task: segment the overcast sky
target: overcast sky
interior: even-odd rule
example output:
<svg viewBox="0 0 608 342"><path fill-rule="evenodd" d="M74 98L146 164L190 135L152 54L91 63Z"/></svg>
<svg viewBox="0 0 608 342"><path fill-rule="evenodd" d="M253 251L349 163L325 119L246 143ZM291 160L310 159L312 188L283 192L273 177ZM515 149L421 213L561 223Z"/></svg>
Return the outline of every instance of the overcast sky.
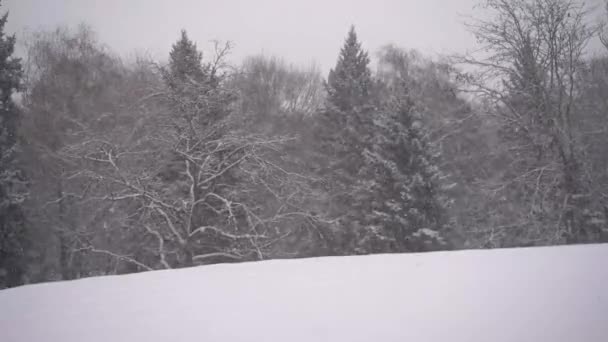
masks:
<svg viewBox="0 0 608 342"><path fill-rule="evenodd" d="M283 57L286 61L298 64L318 63L325 72L335 64L338 52L350 25L354 24L364 47L373 53L382 45L393 43L402 47L417 49L427 54L436 55L442 53L464 52L474 48L474 39L462 24L471 13L478 0L302 0L295 1L280 0L32 0L3 0L3 10L10 10L8 31L20 34L26 29L52 28L58 25L74 26L82 22L89 24L98 34L100 40L122 56L145 51L157 60L165 59L172 44L179 36L180 29L186 29L190 37L203 49L210 47L210 40L217 39L234 41L233 60L238 61L244 56L261 53ZM604 0L587 0L590 5Z"/></svg>

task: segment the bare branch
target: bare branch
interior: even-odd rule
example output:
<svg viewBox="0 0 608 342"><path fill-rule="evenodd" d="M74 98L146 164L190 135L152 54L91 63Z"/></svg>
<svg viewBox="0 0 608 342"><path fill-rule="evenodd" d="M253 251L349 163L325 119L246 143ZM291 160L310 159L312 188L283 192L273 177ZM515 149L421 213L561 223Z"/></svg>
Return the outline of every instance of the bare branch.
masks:
<svg viewBox="0 0 608 342"><path fill-rule="evenodd" d="M216 253L211 253L199 255L197 255L193 257L193 261L199 261L197 262L203 261L210 258L224 257L236 260L242 260L243 256L228 253L220 252L214 252Z"/></svg>
<svg viewBox="0 0 608 342"><path fill-rule="evenodd" d="M121 260L131 263L140 267L148 271L153 271L154 269L128 256L122 255L117 254L106 250L96 249L98 248L89 247L88 250L92 252L97 253L108 255L118 259Z"/></svg>
<svg viewBox="0 0 608 342"><path fill-rule="evenodd" d="M158 231L154 230L147 225L143 225L146 230L148 232L156 237L159 243L158 250L159 255L161 264L167 269L171 269L170 265L167 263L166 258L164 247L164 240L162 236Z"/></svg>

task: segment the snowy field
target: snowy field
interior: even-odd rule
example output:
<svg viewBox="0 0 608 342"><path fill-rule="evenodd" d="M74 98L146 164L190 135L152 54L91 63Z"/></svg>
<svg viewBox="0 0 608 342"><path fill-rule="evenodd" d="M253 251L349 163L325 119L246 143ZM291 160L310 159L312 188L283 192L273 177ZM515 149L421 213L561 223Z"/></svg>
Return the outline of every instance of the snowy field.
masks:
<svg viewBox="0 0 608 342"><path fill-rule="evenodd" d="M257 341L264 342L376 341L523 342L604 342L608 341L608 245L581 246L352 257L339 257L207 266L189 269L151 272L133 275L92 278L68 282L50 283L0 291L0 341L115 342L122 341L171 342L186 341L209 342Z"/></svg>

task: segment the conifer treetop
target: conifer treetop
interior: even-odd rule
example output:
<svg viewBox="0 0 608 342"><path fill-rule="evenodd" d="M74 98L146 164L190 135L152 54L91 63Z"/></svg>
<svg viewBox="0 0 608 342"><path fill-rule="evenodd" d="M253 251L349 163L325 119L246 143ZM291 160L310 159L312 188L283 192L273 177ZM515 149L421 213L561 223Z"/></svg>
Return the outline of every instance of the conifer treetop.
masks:
<svg viewBox="0 0 608 342"><path fill-rule="evenodd" d="M352 109L369 103L371 95L372 80L369 65L370 60L367 52L363 50L361 44L358 40L354 27L352 25L342 48L335 68L330 71L326 87L328 94L328 100L330 104L343 111L348 111Z"/></svg>
<svg viewBox="0 0 608 342"><path fill-rule="evenodd" d="M21 59L13 56L15 45L15 35L6 35L4 31L8 16L8 12L0 17L0 108L0 145L10 146L15 143L16 129L17 111L11 97L13 93L21 89L21 79L23 75L23 70L21 64ZM0 147L0 154L4 150Z"/></svg>
<svg viewBox="0 0 608 342"><path fill-rule="evenodd" d="M180 39L175 43L173 45L170 54L169 65L170 63L170 72L173 77L182 80L189 76L196 80L202 79L204 73L202 63L202 53L198 51L196 44L190 40L185 30L182 30Z"/></svg>

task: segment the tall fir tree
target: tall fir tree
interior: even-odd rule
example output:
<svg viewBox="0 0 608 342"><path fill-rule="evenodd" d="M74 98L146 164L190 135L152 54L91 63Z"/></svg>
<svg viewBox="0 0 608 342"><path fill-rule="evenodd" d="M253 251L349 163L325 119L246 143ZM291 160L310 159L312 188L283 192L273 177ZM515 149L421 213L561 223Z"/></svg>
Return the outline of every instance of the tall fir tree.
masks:
<svg viewBox="0 0 608 342"><path fill-rule="evenodd" d="M20 59L13 57L15 42L15 35L9 36L4 33L9 13L5 13L0 20L0 288L16 286L22 283L22 278L26 270L25 253L26 233L24 216L22 204L26 196L24 176L17 164L18 140L17 135L19 112L12 98L13 93L20 89L23 71Z"/></svg>
<svg viewBox="0 0 608 342"><path fill-rule="evenodd" d="M363 152L365 147L371 139L374 110L373 81L369 67L369 58L367 52L363 50L353 27L351 27L340 53L335 68L330 71L325 87L327 92L325 108L317 117L317 125L315 129L319 166L319 173L326 181L324 190L328 193L326 209L328 216L337 218L333 231L332 247L337 254L352 254L357 246L357 217L361 215L357 210L357 199L352 196L358 180L358 170L364 165Z"/></svg>
<svg viewBox="0 0 608 342"><path fill-rule="evenodd" d="M367 52L363 50L357 38L354 27L351 27L341 51L335 68L330 71L325 87L328 95L326 100L325 109L320 115L319 140L323 145L324 149L332 158L332 169L342 168L343 169L352 170L360 156L363 147L370 131L371 120L373 112L373 85Z"/></svg>
<svg viewBox="0 0 608 342"><path fill-rule="evenodd" d="M185 30L182 30L180 38L172 47L169 58L169 74L174 82L182 82L188 80L192 80L200 82L205 76L205 71L202 62L202 53L197 48L196 44L190 40Z"/></svg>
<svg viewBox="0 0 608 342"><path fill-rule="evenodd" d="M190 122L194 120L201 127L211 127L227 116L230 111L230 104L235 101L235 92L225 86L224 59L230 48L229 43L220 51L216 45L216 54L213 61L204 62L202 53L198 49L196 45L188 36L185 30L181 30L181 37L174 43L170 52L168 67L162 69L163 80L168 89L169 100L175 105L174 117Z"/></svg>
<svg viewBox="0 0 608 342"><path fill-rule="evenodd" d="M445 242L440 233L443 223L444 212L439 185L440 174L436 164L436 160L413 103L408 94L404 79L386 92L395 96L379 96L378 90L383 88L372 78L367 53L362 49L355 32L351 27L335 68L330 73L326 87L328 95L325 111L319 115L317 131L323 161L322 174L327 180L328 202L327 208L329 215L340 218L334 234L339 253L372 253L421 251L441 248Z"/></svg>
<svg viewBox="0 0 608 342"><path fill-rule="evenodd" d="M404 86L375 114L373 121L373 137L363 151L364 166L360 168L358 175L359 181L355 191L356 211L362 213L358 218L360 226L366 228L359 232L358 242L372 252L414 252L444 248L447 243L443 235L445 212L445 200L440 187L441 173L436 165L438 156L430 144L415 105L409 96Z"/></svg>
<svg viewBox="0 0 608 342"><path fill-rule="evenodd" d="M328 95L326 100L325 109L321 116L322 127L320 133L330 145L327 150L335 153L336 161L345 160L352 160L353 154L359 155L370 131L371 120L375 109L374 103L376 102L373 95L374 83L369 66L369 60L367 52L363 50L358 40L353 25L351 27L341 51L335 68L330 71L325 87Z"/></svg>
<svg viewBox="0 0 608 342"><path fill-rule="evenodd" d="M373 83L369 64L370 60L366 51L362 49L361 44L358 40L354 26L351 26L344 44L342 48L335 68L330 71L326 85L328 97L328 103L334 106L341 111L348 111L360 106L369 104L372 94L372 87Z"/></svg>

